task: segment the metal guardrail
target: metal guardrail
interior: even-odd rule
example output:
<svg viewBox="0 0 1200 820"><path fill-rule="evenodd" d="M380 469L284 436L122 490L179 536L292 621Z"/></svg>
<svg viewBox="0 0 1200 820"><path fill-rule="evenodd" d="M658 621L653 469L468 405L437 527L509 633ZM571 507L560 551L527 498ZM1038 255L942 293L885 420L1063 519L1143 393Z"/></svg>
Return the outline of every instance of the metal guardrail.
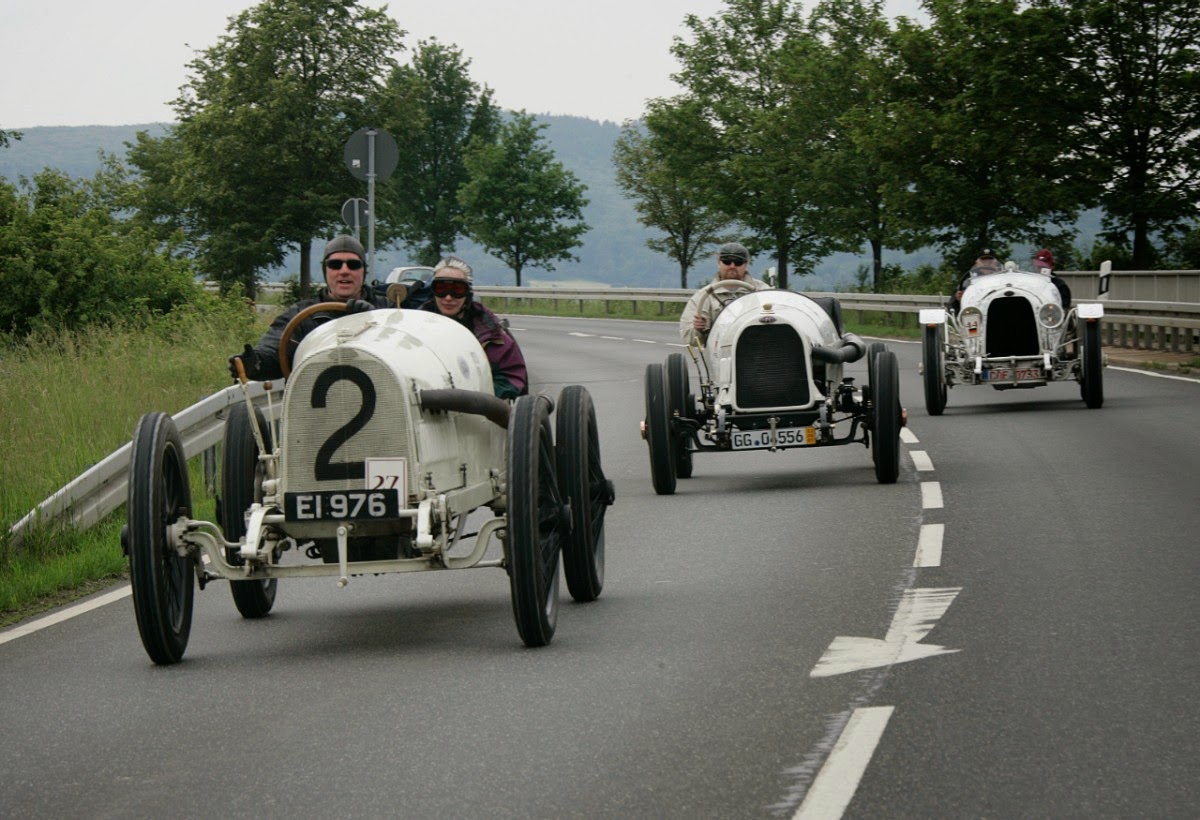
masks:
<svg viewBox="0 0 1200 820"><path fill-rule="evenodd" d="M11 527L12 546L18 549L27 529L37 521L43 524L68 522L81 529L87 529L126 502L128 482L127 476L132 444L127 443L46 499ZM229 407L244 400L240 388L234 385L207 398L172 416L180 433L187 458L207 452L222 440L224 420ZM253 382L248 385L252 399L257 406L266 408L268 395L262 383ZM273 414L278 417L283 389L282 382L277 382L270 392Z"/></svg>

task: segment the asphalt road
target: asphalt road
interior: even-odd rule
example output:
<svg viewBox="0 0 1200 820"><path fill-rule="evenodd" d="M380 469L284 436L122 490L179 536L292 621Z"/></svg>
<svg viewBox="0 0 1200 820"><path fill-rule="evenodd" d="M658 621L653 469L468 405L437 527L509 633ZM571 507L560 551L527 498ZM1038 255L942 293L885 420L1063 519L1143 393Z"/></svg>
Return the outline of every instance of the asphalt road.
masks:
<svg viewBox="0 0 1200 820"><path fill-rule="evenodd" d="M538 389L556 396L562 384L584 383L597 403L604 466L618 493L607 519L607 574L602 598L585 606L564 601L554 642L541 650L524 649L513 624L507 579L501 570L355 578L341 591L327 578L282 584L274 612L262 622L241 620L220 582L199 593L188 656L177 667L155 668L140 646L130 599L114 587L109 602L35 630L45 619L0 632L0 817L834 817L1196 817L1200 812L1200 716L1192 697L1200 670L1200 560L1197 556L1200 383L1109 368L1103 409L1087 410L1074 383L1001 393L985 388L954 388L943 417L925 414L915 344L895 343L909 420L897 484L876 484L869 451L859 446L779 453L701 454L673 497L653 494L645 444L638 438L644 366L678 349L669 324L512 317Z"/></svg>

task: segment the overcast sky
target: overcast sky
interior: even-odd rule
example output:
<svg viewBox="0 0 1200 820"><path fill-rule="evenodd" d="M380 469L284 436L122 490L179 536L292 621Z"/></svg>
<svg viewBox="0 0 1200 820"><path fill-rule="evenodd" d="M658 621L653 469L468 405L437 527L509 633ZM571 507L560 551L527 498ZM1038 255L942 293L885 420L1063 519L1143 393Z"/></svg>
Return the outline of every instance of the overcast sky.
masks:
<svg viewBox="0 0 1200 820"><path fill-rule="evenodd" d="M575 115L618 122L641 116L646 99L677 93L669 75L679 67L669 52L673 37L684 34L682 21L689 12L707 19L726 6L722 0L400 0L386 5L406 35L408 49L430 36L459 47L470 62L472 80L492 87L499 107L536 114ZM229 17L257 4L251 0L0 0L0 130L53 125L119 125L175 121L170 102L187 79L186 65L198 50L210 47L227 31ZM919 0L886 0L889 13L920 17ZM384 3L365 0L363 5L380 8Z"/></svg>

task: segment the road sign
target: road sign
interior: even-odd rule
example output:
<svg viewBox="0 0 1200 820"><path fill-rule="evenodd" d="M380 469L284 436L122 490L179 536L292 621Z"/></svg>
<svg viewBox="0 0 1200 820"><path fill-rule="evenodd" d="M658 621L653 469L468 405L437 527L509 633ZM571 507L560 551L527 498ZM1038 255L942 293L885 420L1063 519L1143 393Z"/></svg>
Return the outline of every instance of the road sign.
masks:
<svg viewBox="0 0 1200 820"><path fill-rule="evenodd" d="M353 229L356 237L358 237L360 229L367 224L370 211L367 200L362 198L352 198L345 201L341 210L342 219L347 226Z"/></svg>
<svg viewBox="0 0 1200 820"><path fill-rule="evenodd" d="M356 179L367 181L372 177L377 181L387 180L398 165L398 147L393 137L385 131L370 126L357 130L347 141L344 148L344 157L347 168Z"/></svg>

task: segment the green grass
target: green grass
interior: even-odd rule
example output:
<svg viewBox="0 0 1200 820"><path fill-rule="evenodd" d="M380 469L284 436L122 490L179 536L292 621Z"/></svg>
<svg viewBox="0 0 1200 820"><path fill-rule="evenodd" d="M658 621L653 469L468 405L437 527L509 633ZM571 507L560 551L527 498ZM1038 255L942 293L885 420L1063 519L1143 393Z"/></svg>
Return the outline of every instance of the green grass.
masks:
<svg viewBox="0 0 1200 820"><path fill-rule="evenodd" d="M0 510L0 626L61 601L64 591L86 589L89 582L121 575L126 567L119 545L119 531L124 518L123 508L95 527L82 532L70 528L45 526L31 528L18 548L10 536L10 527L52 493L127 442L140 415L156 409L173 414L230 384L225 358L261 332L250 317L233 315L201 316L189 314L170 318L147 330L109 329L29 340L0 347L0 403L6 410L0 434ZM197 465L191 465L198 512L210 506Z"/></svg>

